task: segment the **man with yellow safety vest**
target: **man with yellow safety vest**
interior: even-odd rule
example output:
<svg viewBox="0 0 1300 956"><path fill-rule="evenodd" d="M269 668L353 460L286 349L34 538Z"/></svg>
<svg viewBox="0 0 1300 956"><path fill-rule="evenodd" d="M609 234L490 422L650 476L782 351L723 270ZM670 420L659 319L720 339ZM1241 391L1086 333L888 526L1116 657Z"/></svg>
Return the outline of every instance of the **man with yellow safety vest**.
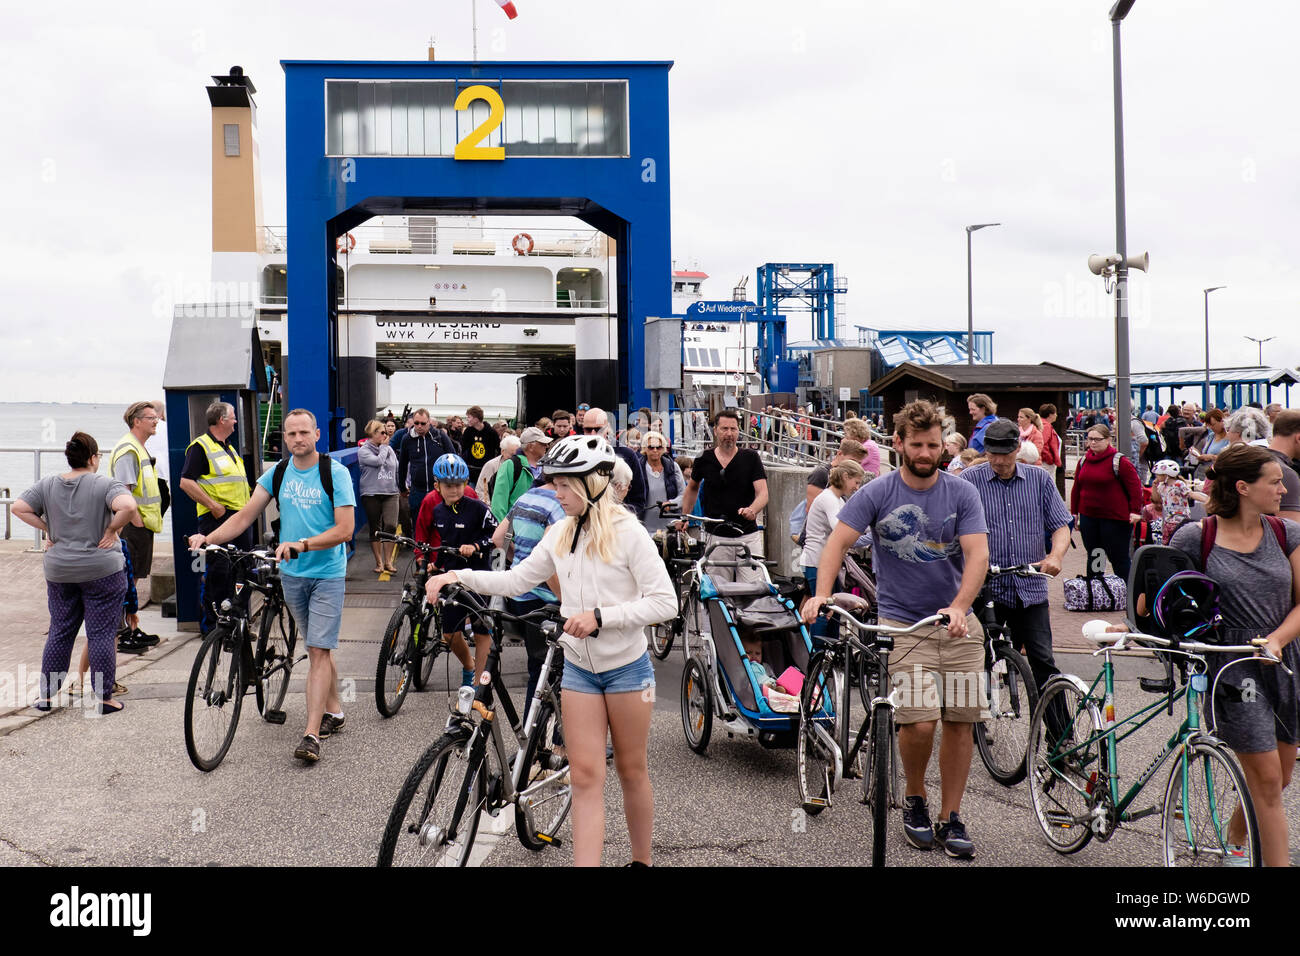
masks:
<svg viewBox="0 0 1300 956"><path fill-rule="evenodd" d="M251 491L244 463L231 439L236 427L235 408L228 403L215 401L206 411L207 431L191 442L187 449L179 487L196 502L199 534L210 534L249 501ZM200 631L206 633L216 622L214 606L229 597L233 597L233 578L228 561L214 552L206 561L203 582L200 591ZM239 549L252 548L252 532L245 531L231 542Z"/></svg>
<svg viewBox="0 0 1300 956"><path fill-rule="evenodd" d="M113 477L122 482L133 496L143 523L142 528L127 524L121 535L126 542L136 582L150 577L155 535L162 530L162 500L155 460L145 448L145 443L156 431L161 417L154 402L138 401L129 406L123 416L129 430L116 444L110 457L109 470ZM159 637L142 632L138 625L138 615L130 614L124 628L118 634L118 647L124 651L140 651L159 643ZM146 598L139 601L141 606L147 602Z"/></svg>

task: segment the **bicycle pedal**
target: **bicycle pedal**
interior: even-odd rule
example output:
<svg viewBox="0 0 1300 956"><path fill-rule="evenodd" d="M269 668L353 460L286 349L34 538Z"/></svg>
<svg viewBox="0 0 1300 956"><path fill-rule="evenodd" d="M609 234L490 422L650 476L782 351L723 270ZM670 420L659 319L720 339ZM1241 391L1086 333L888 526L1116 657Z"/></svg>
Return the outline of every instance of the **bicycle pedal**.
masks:
<svg viewBox="0 0 1300 956"><path fill-rule="evenodd" d="M562 845L562 840L558 837L551 837L541 833L534 833L534 839L548 844L552 846L558 847Z"/></svg>
<svg viewBox="0 0 1300 956"><path fill-rule="evenodd" d="M287 719L287 714L282 710L268 710L263 714L263 718L266 722L279 725L284 724Z"/></svg>
<svg viewBox="0 0 1300 956"><path fill-rule="evenodd" d="M812 798L804 802L804 807L809 808L813 807L820 808L829 807L831 803L827 799L818 797L820 798Z"/></svg>

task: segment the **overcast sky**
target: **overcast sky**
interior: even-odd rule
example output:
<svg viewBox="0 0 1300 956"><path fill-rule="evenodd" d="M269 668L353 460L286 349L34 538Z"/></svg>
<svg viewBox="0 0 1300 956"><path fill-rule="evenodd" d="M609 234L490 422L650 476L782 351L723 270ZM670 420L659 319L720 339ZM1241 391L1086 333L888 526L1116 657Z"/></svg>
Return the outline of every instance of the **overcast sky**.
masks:
<svg viewBox="0 0 1300 956"><path fill-rule="evenodd" d="M761 2L517 0L519 19L508 22L492 0L478 0L481 59L671 59L673 253L710 273L709 297L728 298L737 279L765 261L833 261L849 280L848 325L959 329L966 321L965 224L1001 221L974 236L976 324L993 331L997 362L1053 361L1100 373L1114 368L1113 301L1086 268L1087 254L1115 251L1111 50L1107 0L1036 2ZM257 86L267 224L284 223L282 59L422 59L431 34L441 59L469 58L470 0L220 3L28 4L8 9L0 50L12 83L3 104L6 227L0 235L3 401L121 401L160 392L173 301L209 278L210 246L209 77L240 63ZM1265 364L1300 365L1300 232L1300 67L1292 45L1300 30L1300 7L1291 3L1139 0L1122 27L1129 251L1150 250L1152 272L1132 278L1134 371L1203 365L1203 287L1227 285L1211 297L1212 358L1215 365L1255 364L1257 348L1243 336L1278 336L1264 347Z"/></svg>

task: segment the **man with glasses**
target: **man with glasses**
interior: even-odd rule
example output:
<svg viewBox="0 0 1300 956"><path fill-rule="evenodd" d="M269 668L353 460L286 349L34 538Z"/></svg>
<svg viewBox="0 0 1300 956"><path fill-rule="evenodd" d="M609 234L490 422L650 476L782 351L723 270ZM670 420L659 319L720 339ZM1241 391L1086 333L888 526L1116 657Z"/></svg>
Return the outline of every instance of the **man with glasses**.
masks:
<svg viewBox="0 0 1300 956"><path fill-rule="evenodd" d="M716 416L713 426L715 445L697 458L680 507L683 514L690 514L699 496L706 517L727 520L733 527L718 526L706 534L705 548L717 542L747 547L754 558L762 558L765 552L762 535L755 521L768 502L768 489L765 471L759 454L751 449L739 448L740 416L735 410L725 409ZM719 569L718 577L742 581L762 581L762 572L755 568Z"/></svg>
<svg viewBox="0 0 1300 956"><path fill-rule="evenodd" d="M584 417L586 413L590 408L590 405L586 403L580 403L577 407L574 419L574 429L575 433L583 433Z"/></svg>
<svg viewBox="0 0 1300 956"><path fill-rule="evenodd" d="M148 581L151 571L155 535L162 530L162 512L161 493L154 459L146 452L145 443L157 430L160 415L152 402L139 401L129 406L123 416L129 430L114 447L109 464L109 472L131 492L143 523L140 528L128 523L120 533L127 544L135 581ZM141 650L159 643L159 636L146 634L138 627L138 615L128 614L127 626L119 633L119 649L127 651ZM139 606L143 606L149 600L146 586L136 584Z"/></svg>
<svg viewBox="0 0 1300 956"><path fill-rule="evenodd" d="M579 415L583 434L604 436L614 448L615 453L629 465L632 473L632 480L623 504L639 521L647 505L646 476L641 460L635 451L625 445L617 444L608 423L607 413L599 407L587 407L584 414L580 405Z"/></svg>
<svg viewBox="0 0 1300 956"><path fill-rule="evenodd" d="M431 428L431 417L428 409L420 408L413 413L411 430L402 443L399 453L397 480L399 489L406 488L409 476L409 493L410 513L414 519L419 516L421 502L434 486L433 467L438 458L445 454L458 454L455 446L445 432Z"/></svg>
<svg viewBox="0 0 1300 956"><path fill-rule="evenodd" d="M245 465L232 438L236 425L235 408L228 403L217 401L208 407L206 414L208 429L188 445L179 486L196 504L199 534L209 535L249 501L251 492ZM215 607L223 600L233 596L233 581L228 560L215 552L205 556L204 578L200 590L200 631L205 634L216 624ZM253 543L252 531L245 531L228 542L241 549L251 548Z"/></svg>

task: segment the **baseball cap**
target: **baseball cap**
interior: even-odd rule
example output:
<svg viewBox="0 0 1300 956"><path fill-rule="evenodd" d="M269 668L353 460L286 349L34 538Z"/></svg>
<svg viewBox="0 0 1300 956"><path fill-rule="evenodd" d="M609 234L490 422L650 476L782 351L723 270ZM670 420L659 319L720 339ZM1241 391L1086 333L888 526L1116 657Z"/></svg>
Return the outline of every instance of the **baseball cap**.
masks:
<svg viewBox="0 0 1300 956"><path fill-rule="evenodd" d="M531 426L524 429L520 436L520 440L521 446L526 445L532 442L540 442L544 444L549 444L553 439L545 434L541 429L534 426Z"/></svg>
<svg viewBox="0 0 1300 956"><path fill-rule="evenodd" d="M986 451L999 454L1015 452L1020 444L1020 431L1016 424L1007 419L999 418L988 426L984 434L984 446Z"/></svg>

